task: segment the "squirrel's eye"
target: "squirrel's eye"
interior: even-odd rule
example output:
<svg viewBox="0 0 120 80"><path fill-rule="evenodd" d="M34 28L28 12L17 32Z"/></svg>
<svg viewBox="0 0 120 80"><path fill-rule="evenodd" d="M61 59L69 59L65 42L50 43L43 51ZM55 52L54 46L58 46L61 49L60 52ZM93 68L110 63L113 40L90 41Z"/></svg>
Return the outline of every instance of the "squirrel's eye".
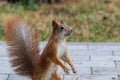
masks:
<svg viewBox="0 0 120 80"><path fill-rule="evenodd" d="M60 27L61 30L65 29L63 28L65 27Z"/></svg>

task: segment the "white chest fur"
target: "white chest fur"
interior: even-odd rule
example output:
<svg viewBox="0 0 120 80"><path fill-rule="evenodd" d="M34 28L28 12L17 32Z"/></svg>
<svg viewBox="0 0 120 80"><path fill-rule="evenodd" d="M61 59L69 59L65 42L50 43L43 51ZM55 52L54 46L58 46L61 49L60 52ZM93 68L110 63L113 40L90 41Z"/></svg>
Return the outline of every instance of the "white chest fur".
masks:
<svg viewBox="0 0 120 80"><path fill-rule="evenodd" d="M53 62L50 66L48 71L47 72L44 80L50 80L52 76L52 75L57 68L55 64Z"/></svg>
<svg viewBox="0 0 120 80"><path fill-rule="evenodd" d="M64 55L66 48L66 43L64 41L60 41L58 45L58 53L59 57L62 57Z"/></svg>

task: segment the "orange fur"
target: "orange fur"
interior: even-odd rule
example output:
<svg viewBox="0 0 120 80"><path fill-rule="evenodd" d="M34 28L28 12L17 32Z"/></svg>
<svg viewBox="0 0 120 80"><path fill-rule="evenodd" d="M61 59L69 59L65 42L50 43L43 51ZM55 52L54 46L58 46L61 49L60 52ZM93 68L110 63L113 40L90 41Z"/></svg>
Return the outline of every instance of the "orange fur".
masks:
<svg viewBox="0 0 120 80"><path fill-rule="evenodd" d="M9 52L12 57L17 56L18 58L19 61L17 61L15 61L19 63L20 64L19 65L15 63L13 61L12 64L16 66L13 67L21 66L20 65L25 65L21 67L23 68L18 70L20 71L21 70L21 74L27 75L33 79L31 80L62 80L60 76L58 75L57 70L58 65L61 66L64 71L68 74L69 72L68 68L66 66L63 61L67 62L71 67L74 73L76 73L76 71L72 62L69 57L67 49L66 41L65 40L66 36L69 36L71 34L72 30L69 26L65 25L62 21L58 24L56 21L52 21L53 31L51 36L46 46L40 56L38 56L38 53L39 50L37 46L38 46L38 39L36 35L38 33L31 31L31 30L26 23L26 21L21 16L17 15L14 15L5 20L5 32L8 45L11 46L14 48L16 47L15 45L21 46L19 45L21 45L27 49L23 49L22 47L17 47L19 49L13 49L12 51L10 46L9 50L10 48L10 52ZM23 30L19 31L19 27L23 28L24 29L25 27L25 31L22 32L22 31ZM33 57L37 56L39 57L35 59L35 62L32 57L32 60L31 58L33 55ZM26 63L20 63L18 62L20 61L24 61L23 60L23 59L27 60L25 61ZM23 54L22 51L17 53L16 55L15 51L17 51L18 50L23 50ZM10 45L8 44L11 44L11 41L15 42L15 44ZM33 47L30 47L23 44L27 44L26 43ZM27 69L26 66L31 66L31 67ZM24 36L31 37L27 39ZM18 40L20 42L21 40L21 43L18 43L17 45ZM20 32L20 34L17 33L17 31ZM29 50L32 52L27 52ZM16 38L20 38L20 40L18 39ZM26 39L24 40L22 41L22 39ZM15 53L13 54L12 54L13 52ZM25 72L26 70L27 72L27 73ZM27 40L30 39L32 40ZM33 42L28 42L31 41ZM16 31L14 31L15 29ZM30 55L32 54L32 56ZM27 65L27 61L28 63ZM30 70L31 68L31 72ZM24 25L26 26L23 26ZM30 31L32 32L29 32ZM24 53L25 52L27 53Z"/></svg>

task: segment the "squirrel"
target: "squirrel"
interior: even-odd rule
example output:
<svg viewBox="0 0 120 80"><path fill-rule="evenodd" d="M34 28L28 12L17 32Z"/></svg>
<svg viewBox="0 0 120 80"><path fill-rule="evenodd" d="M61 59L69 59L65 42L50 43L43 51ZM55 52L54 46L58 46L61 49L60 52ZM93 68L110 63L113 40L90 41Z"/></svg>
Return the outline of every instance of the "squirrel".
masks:
<svg viewBox="0 0 120 80"><path fill-rule="evenodd" d="M8 48L8 52L12 60L11 61L12 67L14 67L15 72L20 75L29 77L32 80L63 80L57 72L58 66L59 66L63 69L66 74L69 74L69 70L64 63L65 62L69 64L70 65L73 72L74 73L76 73L76 70L68 54L67 46L65 38L71 34L72 32L72 28L71 28L62 21L59 22L59 23L54 20L52 22L52 28L53 30L49 40L48 41L45 47L42 52L38 47L39 43L38 34L39 33L31 28L31 27L24 18L24 17L18 14L15 14L5 19L5 35L7 42Z"/></svg>

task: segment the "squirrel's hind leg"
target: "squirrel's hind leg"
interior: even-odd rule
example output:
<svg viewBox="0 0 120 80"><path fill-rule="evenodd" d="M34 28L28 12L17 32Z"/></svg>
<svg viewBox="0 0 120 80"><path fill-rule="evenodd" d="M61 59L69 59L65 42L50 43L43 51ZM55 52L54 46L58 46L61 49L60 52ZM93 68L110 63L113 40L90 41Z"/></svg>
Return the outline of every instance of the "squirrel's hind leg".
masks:
<svg viewBox="0 0 120 80"><path fill-rule="evenodd" d="M61 76L57 73L57 68L54 73L52 75L51 80L62 80Z"/></svg>

